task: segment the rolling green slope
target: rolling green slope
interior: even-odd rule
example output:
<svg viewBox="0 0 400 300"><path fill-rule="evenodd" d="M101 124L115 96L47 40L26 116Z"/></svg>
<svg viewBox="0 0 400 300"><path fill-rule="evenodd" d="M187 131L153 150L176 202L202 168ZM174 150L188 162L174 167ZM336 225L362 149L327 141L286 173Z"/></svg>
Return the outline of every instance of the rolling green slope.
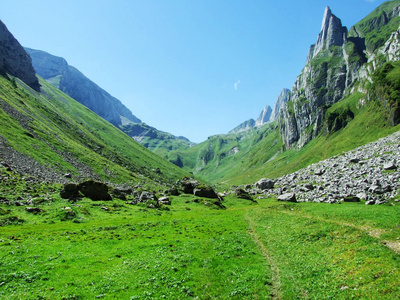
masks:
<svg viewBox="0 0 400 300"><path fill-rule="evenodd" d="M153 185L161 185L173 182L188 174L182 170L149 151L112 125L79 103L55 88L44 80L40 79L42 87L42 94L35 92L17 79L8 80L0 76L0 134L6 145L27 156L48 169L58 174L71 173L74 179L93 178L116 183L137 183Z"/></svg>

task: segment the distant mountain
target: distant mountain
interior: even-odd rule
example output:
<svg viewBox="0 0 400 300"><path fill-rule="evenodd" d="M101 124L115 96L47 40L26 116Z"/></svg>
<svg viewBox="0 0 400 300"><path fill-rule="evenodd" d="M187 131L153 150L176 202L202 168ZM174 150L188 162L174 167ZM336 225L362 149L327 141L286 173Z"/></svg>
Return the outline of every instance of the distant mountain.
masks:
<svg viewBox="0 0 400 300"><path fill-rule="evenodd" d="M60 57L55 56L43 51L25 48L32 58L33 65L37 73L53 85L71 97L84 105L120 129L134 139L146 147L160 155L165 155L165 152L174 149L186 149L194 144L187 139L175 136L171 134L163 132L142 122L140 119L133 115L131 111L118 100L105 91L75 68L69 65L65 59Z"/></svg>
<svg viewBox="0 0 400 300"><path fill-rule="evenodd" d="M14 64L19 65L18 72L9 73L10 68L3 69L0 75L0 122L1 126L0 141L0 164L23 174L28 174L42 180L59 182L76 181L90 179L105 181L114 184L121 184L135 186L157 190L173 184L180 178L191 175L158 156L140 145L121 131L87 108L41 78L37 83L41 85L40 92L34 90L28 85L25 74L32 74L33 68L29 62L28 55L23 48L13 47L6 43L0 43L0 52L4 58L15 58ZM15 50L21 51L19 55L15 56Z"/></svg>
<svg viewBox="0 0 400 300"><path fill-rule="evenodd" d="M261 126L266 123L270 121L272 110L270 106L268 104L260 114L256 121L255 122L254 126L258 127Z"/></svg>
<svg viewBox="0 0 400 300"><path fill-rule="evenodd" d="M280 110L282 109L284 105L290 98L290 90L284 88L281 93L276 100L273 110L268 104L264 109L258 116L257 120L250 119L242 123L230 131L228 133L237 133L247 131L251 129L256 127L260 127L266 124L275 120L279 114Z"/></svg>
<svg viewBox="0 0 400 300"><path fill-rule="evenodd" d="M230 131L228 132L231 133L237 133L245 131L247 131L252 128L256 125L256 121L254 119L250 119L242 123Z"/></svg>
<svg viewBox="0 0 400 300"><path fill-rule="evenodd" d="M1 20L0 23L0 71L3 76L8 73L19 78L29 86L39 92L40 87L35 71L32 66L31 59L24 49L20 44L9 31L5 25Z"/></svg>
<svg viewBox="0 0 400 300"><path fill-rule="evenodd" d="M78 70L72 66L68 65L67 61L63 58L55 56L43 51L26 48L25 49L32 58L33 66L37 73L39 75L56 87L74 99L81 103L112 124L117 126L128 123L141 123L141 120L132 114L132 112L117 99L112 96L89 79Z"/></svg>

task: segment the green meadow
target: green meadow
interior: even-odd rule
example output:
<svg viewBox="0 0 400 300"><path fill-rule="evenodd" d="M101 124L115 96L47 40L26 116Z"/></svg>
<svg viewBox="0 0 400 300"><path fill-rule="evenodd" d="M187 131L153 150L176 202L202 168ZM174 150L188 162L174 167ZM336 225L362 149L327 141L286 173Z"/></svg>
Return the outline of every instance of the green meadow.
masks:
<svg viewBox="0 0 400 300"><path fill-rule="evenodd" d="M274 199L259 199L255 202L239 199L231 195L223 199L224 210L213 204L212 200L185 195L171 197L172 205L158 210L148 208L144 205L132 205L123 200L95 201L85 198L73 203L60 198L58 185L48 186L38 182L33 188L39 195L32 200L42 212L34 214L26 211L26 206L14 206L0 204L0 299L252 299L398 299L400 294L399 278L400 274L400 205L394 201L386 205L367 206L362 203L327 204L305 203L282 203ZM9 200L14 201L25 188L21 187ZM4 195L9 187L2 184L0 192ZM2 177L12 175L3 168ZM17 180L12 186L20 186Z"/></svg>

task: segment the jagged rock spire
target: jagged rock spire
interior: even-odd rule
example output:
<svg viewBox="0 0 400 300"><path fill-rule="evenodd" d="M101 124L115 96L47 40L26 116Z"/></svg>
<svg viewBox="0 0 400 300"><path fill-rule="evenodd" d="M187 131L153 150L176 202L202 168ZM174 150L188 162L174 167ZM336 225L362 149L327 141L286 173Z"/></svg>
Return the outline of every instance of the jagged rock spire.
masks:
<svg viewBox="0 0 400 300"><path fill-rule="evenodd" d="M270 121L270 119L272 111L271 107L268 104L260 114L255 123L255 126L261 126Z"/></svg>
<svg viewBox="0 0 400 300"><path fill-rule="evenodd" d="M321 50L329 49L332 45L341 46L346 42L347 38L347 32L348 32L346 27L342 26L341 20L333 14L328 6L327 6L325 10L320 32L318 36L317 42L311 46L309 53L308 61L309 61L318 54Z"/></svg>

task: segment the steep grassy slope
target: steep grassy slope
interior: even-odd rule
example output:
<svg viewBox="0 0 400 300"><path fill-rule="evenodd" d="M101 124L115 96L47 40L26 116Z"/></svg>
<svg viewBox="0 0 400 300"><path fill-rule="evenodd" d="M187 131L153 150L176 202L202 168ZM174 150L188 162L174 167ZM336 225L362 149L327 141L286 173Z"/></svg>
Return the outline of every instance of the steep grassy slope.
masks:
<svg viewBox="0 0 400 300"><path fill-rule="evenodd" d="M356 37L364 40L366 48L369 52L373 52L384 44L393 32L399 28L400 18L394 9L399 5L400 1L397 0L393 1L388 1L379 6L375 10L362 20L353 26L349 31L349 37Z"/></svg>
<svg viewBox="0 0 400 300"><path fill-rule="evenodd" d="M82 105L61 92L45 81L41 79L42 94L37 93L18 80L8 80L0 76L0 102L1 106L0 115L1 129L0 133L3 143L30 158L50 170L59 174L71 173L75 179L84 178L98 178L106 181L118 183L145 183L154 185L174 182L187 173L149 151L112 125L104 120Z"/></svg>

